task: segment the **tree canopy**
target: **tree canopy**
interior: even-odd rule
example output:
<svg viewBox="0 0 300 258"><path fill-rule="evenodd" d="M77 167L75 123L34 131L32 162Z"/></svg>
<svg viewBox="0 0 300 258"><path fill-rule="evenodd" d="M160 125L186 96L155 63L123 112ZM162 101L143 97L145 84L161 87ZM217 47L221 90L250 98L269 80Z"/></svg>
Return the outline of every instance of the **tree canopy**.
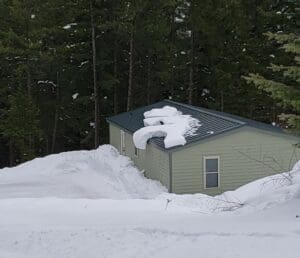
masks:
<svg viewBox="0 0 300 258"><path fill-rule="evenodd" d="M299 129L299 55L299 39L296 35L296 1L242 0L203 1L169 0L111 0L91 0L87 1L53 0L38 1L28 0L0 0L0 166L14 165L37 156L63 151L94 147L108 142L108 131L105 117L166 98L227 112L293 129Z"/></svg>

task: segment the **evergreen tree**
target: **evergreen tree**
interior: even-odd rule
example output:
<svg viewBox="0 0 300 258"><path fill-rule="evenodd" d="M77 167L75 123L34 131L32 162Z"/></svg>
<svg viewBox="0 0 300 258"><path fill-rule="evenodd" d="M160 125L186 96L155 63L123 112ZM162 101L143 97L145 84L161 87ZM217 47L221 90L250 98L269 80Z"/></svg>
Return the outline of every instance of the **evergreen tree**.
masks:
<svg viewBox="0 0 300 258"><path fill-rule="evenodd" d="M10 149L10 165L20 162L26 161L31 159L35 157L38 153L38 146L41 135L39 120L39 112L37 108L34 104L30 96L29 96L23 92L17 92L16 94L9 96L8 105L9 103L9 109L5 112L3 112L1 121L0 126L0 130L3 137L8 140ZM13 156L15 156L17 160L14 160Z"/></svg>
<svg viewBox="0 0 300 258"><path fill-rule="evenodd" d="M295 30L294 1L253 0L249 1L235 0L213 1L159 0L155 1L123 0L106 1L102 0L84 1L58 0L44 1L22 0L0 0L0 118L2 122L0 130L0 166L8 165L8 156L13 160L23 160L38 154L44 155L57 152L85 148L95 148L95 91L93 82L96 82L97 89L98 125L97 131L100 144L108 142L108 134L105 117L166 98L232 113L267 122L272 122L283 109L286 114L294 113L287 118L293 126L297 123L296 93L298 83L296 78L297 64L292 64L293 55L278 49L278 43L269 40L262 34L268 31L282 31L288 35ZM293 93L294 101L289 103L285 100L278 107L279 97L270 92L248 85L241 75L256 73L286 85ZM21 98L32 122L34 135L25 132L22 123L13 120L12 113L21 119L21 107L13 107L12 103L20 103ZM12 123L16 132L23 132L27 139L20 139L16 142L11 141L13 133ZM93 6L94 38L91 33L91 1ZM267 69L270 62L284 64ZM95 50L93 56L93 41ZM286 94L285 99L291 98Z"/></svg>
<svg viewBox="0 0 300 258"><path fill-rule="evenodd" d="M300 39L299 35L293 34L280 34L268 33L267 35L270 40L276 39L275 40L283 45L282 47L286 52L295 54L295 60L294 64L282 65L278 65L272 64L269 68L275 73L280 73L281 75L278 80L268 79L261 75L257 74L250 74L244 77L249 83L252 83L259 88L271 94L272 98L278 100L284 107L287 112L281 115L280 118L286 121L290 128L300 133L300 65L300 61L299 57L300 51Z"/></svg>

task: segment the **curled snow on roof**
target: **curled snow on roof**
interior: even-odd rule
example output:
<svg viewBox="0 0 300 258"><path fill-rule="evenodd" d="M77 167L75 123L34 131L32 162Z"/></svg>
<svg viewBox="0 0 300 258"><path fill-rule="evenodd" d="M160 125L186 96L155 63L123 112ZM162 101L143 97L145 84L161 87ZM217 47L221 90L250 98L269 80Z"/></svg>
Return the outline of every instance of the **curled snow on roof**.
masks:
<svg viewBox="0 0 300 258"><path fill-rule="evenodd" d="M200 125L200 121L188 115L184 115L174 107L165 106L162 108L156 108L151 110L144 113L144 127L136 131L133 135L133 140L136 148L141 149L146 149L147 142L150 138L157 137L165 137L164 142L165 148L169 148L180 145L185 145L186 141L185 137L189 135L193 135L196 131Z"/></svg>

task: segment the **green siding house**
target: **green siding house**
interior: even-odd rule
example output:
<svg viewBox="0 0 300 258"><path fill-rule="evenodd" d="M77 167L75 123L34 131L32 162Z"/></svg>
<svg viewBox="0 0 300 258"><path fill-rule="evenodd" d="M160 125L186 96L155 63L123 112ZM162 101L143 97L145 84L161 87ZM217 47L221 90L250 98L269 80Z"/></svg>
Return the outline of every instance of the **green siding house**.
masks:
<svg viewBox="0 0 300 258"><path fill-rule="evenodd" d="M300 138L284 132L280 128L229 114L188 105L168 100L164 100L155 104L143 107L108 118L110 137L110 144L117 148L121 153L131 158L139 169L143 170L147 178L158 180L168 188L169 192L178 193L203 193L211 195L215 195L229 190L233 190L244 184L263 177L290 170L300 156L300 149L295 146L300 142ZM133 140L133 133L144 126L143 121L145 112L155 108L161 108L165 106L170 106L199 120L201 124L194 135L187 136L185 145L165 149L162 137L152 138L148 142L145 150L136 149Z"/></svg>

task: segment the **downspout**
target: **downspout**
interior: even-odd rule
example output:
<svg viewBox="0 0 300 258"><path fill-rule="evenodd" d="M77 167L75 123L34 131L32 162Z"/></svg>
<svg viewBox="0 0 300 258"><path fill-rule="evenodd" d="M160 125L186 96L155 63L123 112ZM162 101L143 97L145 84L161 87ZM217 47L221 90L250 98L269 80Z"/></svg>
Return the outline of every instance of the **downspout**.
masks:
<svg viewBox="0 0 300 258"><path fill-rule="evenodd" d="M172 184L172 180L173 182L172 177L172 152L167 153L169 154L169 189L168 189L171 194L173 190L172 187L173 189Z"/></svg>

